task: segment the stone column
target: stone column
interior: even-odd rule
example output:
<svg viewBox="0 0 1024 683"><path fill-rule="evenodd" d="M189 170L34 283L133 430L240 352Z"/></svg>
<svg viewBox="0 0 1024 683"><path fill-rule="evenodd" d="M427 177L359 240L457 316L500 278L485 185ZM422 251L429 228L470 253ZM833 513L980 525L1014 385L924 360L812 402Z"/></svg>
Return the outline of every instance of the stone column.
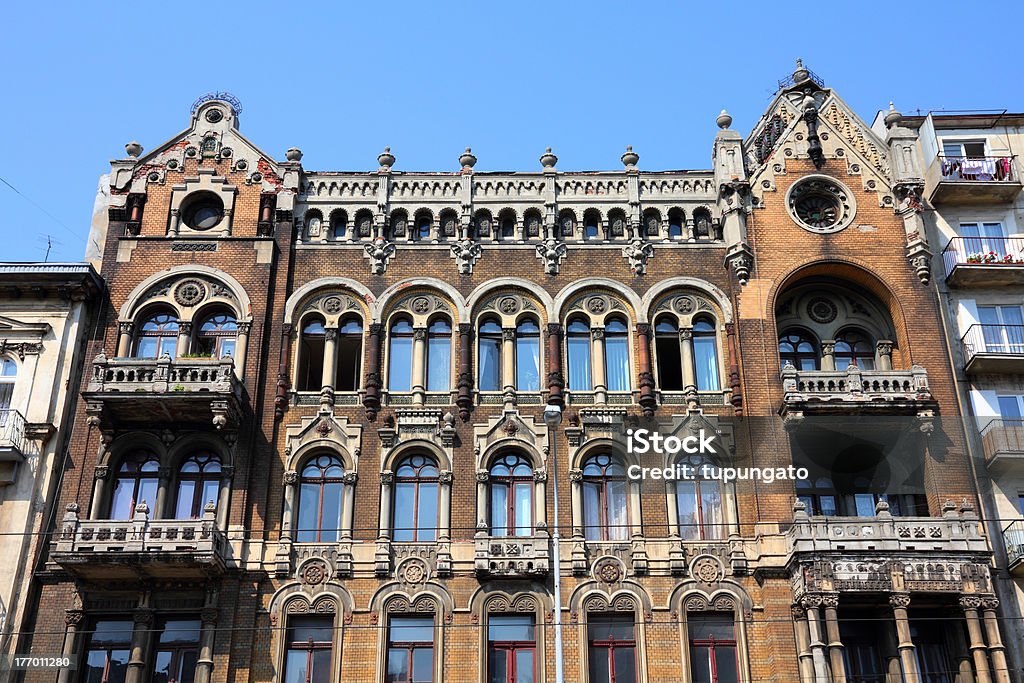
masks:
<svg viewBox="0 0 1024 683"><path fill-rule="evenodd" d="M394 476L393 471L389 470L385 470L381 472L380 480L381 484L378 539L382 541L390 541L391 537L391 518L392 496Z"/></svg>
<svg viewBox="0 0 1024 683"><path fill-rule="evenodd" d="M920 683L920 674L916 653L916 648L912 641L907 612L911 598L908 593L897 593L889 596L889 601L893 611L896 629L897 643L905 683Z"/></svg>
<svg viewBox="0 0 1024 683"><path fill-rule="evenodd" d="M639 368L638 377L639 397L638 401L645 417L653 417L657 404L657 400L655 396L655 384L651 359L650 344L651 325L647 323L637 323L636 332L638 344L638 354Z"/></svg>
<svg viewBox="0 0 1024 683"><path fill-rule="evenodd" d="M229 510L231 485L235 467L232 465L222 465L220 484L218 494L216 519L218 528L222 531L226 531L228 527L229 517Z"/></svg>
<svg viewBox="0 0 1024 683"><path fill-rule="evenodd" d="M515 348L516 332L515 328L502 328L501 360L501 374L505 408L510 409L516 405L516 365Z"/></svg>
<svg viewBox="0 0 1024 683"><path fill-rule="evenodd" d="M595 393L595 403L602 404L607 403L607 389L605 365L605 355L604 332L603 327L596 327L591 330L592 341L591 358L591 368L592 388Z"/></svg>
<svg viewBox="0 0 1024 683"><path fill-rule="evenodd" d="M320 401L321 405L333 405L333 401L337 360L337 344L338 328L326 328L325 332L324 355L322 369L321 392L321 397Z"/></svg>
<svg viewBox="0 0 1024 683"><path fill-rule="evenodd" d="M240 380L244 379L247 356L247 348L252 325L252 322L238 322L237 325L238 330L237 334L234 358L234 368L235 374Z"/></svg>
<svg viewBox="0 0 1024 683"><path fill-rule="evenodd" d="M490 526L488 516L488 493L489 471L485 469L479 469L476 473L476 480L477 484L476 493L476 502L477 514L476 531L479 536L487 536L490 532Z"/></svg>
<svg viewBox="0 0 1024 683"><path fill-rule="evenodd" d="M1010 683L1009 667L1005 651L1005 646L1002 641L998 621L997 610L999 606L999 599L995 597L982 598L981 604L985 633L988 644L988 648L992 663L992 671L994 680L998 683Z"/></svg>
<svg viewBox="0 0 1024 683"><path fill-rule="evenodd" d="M177 237L180 231L180 208L175 208L170 209L171 218L168 233L170 237Z"/></svg>
<svg viewBox="0 0 1024 683"><path fill-rule="evenodd" d="M473 327L471 323L462 323L458 324L459 341L457 395L456 402L460 417L464 421L468 421L473 405L472 391L473 387L473 380L471 356L472 344L472 333Z"/></svg>
<svg viewBox="0 0 1024 683"><path fill-rule="evenodd" d="M815 681L832 682L828 658L825 651L826 647L822 639L822 633L820 607L823 601L822 596L813 594L802 597L801 603L807 612L808 621L809 645L811 652Z"/></svg>
<svg viewBox="0 0 1024 683"><path fill-rule="evenodd" d="M125 678L125 683L143 683L146 676L146 663L145 656L149 652L154 620L154 613L148 606L148 597L144 599L144 605L134 611L134 624L130 647L130 655Z"/></svg>
<svg viewBox="0 0 1024 683"><path fill-rule="evenodd" d="M962 596L959 601L964 613L967 625L970 649L976 672L977 683L993 683L992 677L978 613L978 609L981 605L981 598L973 596Z"/></svg>
<svg viewBox="0 0 1024 683"><path fill-rule="evenodd" d="M411 380L412 399L413 405L423 405L425 400L425 381L426 369L425 365L426 355L426 341L427 331L425 327L416 327L413 333L413 340L411 370L412 375Z"/></svg>
<svg viewBox="0 0 1024 683"><path fill-rule="evenodd" d="M277 420L282 418L288 403L288 392L290 385L290 379L292 371L290 358L291 352L293 326L285 323L282 327L279 355L278 378L274 403L275 407L274 413Z"/></svg>
<svg viewBox="0 0 1024 683"><path fill-rule="evenodd" d="M821 343L822 358L821 356L821 371L836 371L835 356L835 340L823 340Z"/></svg>
<svg viewBox="0 0 1024 683"><path fill-rule="evenodd" d="M846 683L845 666L843 655L843 645L841 641L837 611L839 599L838 594L827 594L822 596L822 602L824 609L828 652L833 678L833 683Z"/></svg>
<svg viewBox="0 0 1024 683"><path fill-rule="evenodd" d="M179 331L176 346L175 357L179 358L189 353L190 349L192 329L192 323L188 321L181 321L179 324Z"/></svg>
<svg viewBox="0 0 1024 683"><path fill-rule="evenodd" d="M371 323L368 327L366 376L364 385L365 389L363 404L369 419L374 420L380 407L380 390L381 386L380 363L380 347L383 325L379 323Z"/></svg>
<svg viewBox="0 0 1024 683"><path fill-rule="evenodd" d="M62 650L62 657L73 661L77 661L77 636L80 625L84 616L84 611L80 609L69 609L65 611L65 622L66 628ZM58 674L57 683L72 683L76 671L69 668L60 668Z"/></svg>
<svg viewBox="0 0 1024 683"><path fill-rule="evenodd" d="M582 470L578 469L572 469L568 472L571 485L571 495L572 533L574 538L584 539L583 522L582 491ZM559 524L561 520L555 520L555 524Z"/></svg>
<svg viewBox="0 0 1024 683"><path fill-rule="evenodd" d="M160 466L158 473L158 486L156 500L152 502L152 519L159 519L171 518L173 516L167 512L167 502L171 496L169 491L173 474L172 468L165 466Z"/></svg>
<svg viewBox="0 0 1024 683"><path fill-rule="evenodd" d="M122 358L129 357L131 353L131 348L133 325L131 322L118 322L118 329L119 333L116 354L117 357Z"/></svg>
<svg viewBox="0 0 1024 683"><path fill-rule="evenodd" d="M532 533L536 534L539 529L547 530L548 526L547 521L546 494L547 470L534 470L534 523Z"/></svg>
<svg viewBox="0 0 1024 683"><path fill-rule="evenodd" d="M97 465L94 469L94 489L90 509L89 518L95 520L100 518L103 514L103 508L106 497L106 483L109 476L109 466L105 465Z"/></svg>
<svg viewBox="0 0 1024 683"><path fill-rule="evenodd" d="M893 342L888 340L879 340L876 344L877 369L881 371L888 371L892 370L892 358Z"/></svg>
<svg viewBox="0 0 1024 683"><path fill-rule="evenodd" d="M210 683L214 664L213 659L213 652L215 636L215 630L218 617L218 611L216 607L209 604L209 599L200 614L202 623L200 636L199 649L195 672L195 683Z"/></svg>
<svg viewBox="0 0 1024 683"><path fill-rule="evenodd" d="M441 470L439 473L439 499L438 536L437 540L443 542L449 541L451 537L451 491L453 479L453 472L450 470Z"/></svg>
<svg viewBox="0 0 1024 683"><path fill-rule="evenodd" d="M682 375L684 391L696 391L696 385L692 337L692 328L687 327L679 328L679 340L681 353L682 369Z"/></svg>
<svg viewBox="0 0 1024 683"><path fill-rule="evenodd" d="M799 670L801 683L816 683L814 676L814 666L810 649L810 636L807 618L807 613L804 607L795 603L791 608L795 627Z"/></svg>
<svg viewBox="0 0 1024 683"><path fill-rule="evenodd" d="M298 481L298 472L294 470L286 470L283 475L284 495L284 504L282 512L281 539L284 542L290 542L296 537L293 520L293 516L295 500L296 488Z"/></svg>
<svg viewBox="0 0 1024 683"><path fill-rule="evenodd" d="M563 393L565 385L564 375L562 367L561 344L563 325L556 323L548 323L547 330L548 392L549 390L548 403L559 406L564 406L564 398Z"/></svg>

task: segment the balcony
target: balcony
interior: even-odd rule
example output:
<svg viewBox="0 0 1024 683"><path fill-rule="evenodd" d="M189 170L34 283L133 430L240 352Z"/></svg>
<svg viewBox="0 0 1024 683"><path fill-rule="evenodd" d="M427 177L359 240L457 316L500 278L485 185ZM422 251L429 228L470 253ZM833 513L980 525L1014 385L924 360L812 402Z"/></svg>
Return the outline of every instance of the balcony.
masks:
<svg viewBox="0 0 1024 683"><path fill-rule="evenodd" d="M934 403L928 384L927 370L916 365L910 370L863 370L851 365L844 371L798 370L788 363L781 373L784 395L781 414L849 415L870 414L895 415L912 415Z"/></svg>
<svg viewBox="0 0 1024 683"><path fill-rule="evenodd" d="M984 374L988 373L1009 374L1019 374L1024 372L1024 325L996 325L976 324L970 326L961 341L965 364L964 371L969 374Z"/></svg>
<svg viewBox="0 0 1024 683"><path fill-rule="evenodd" d="M475 542L475 570L478 577L501 578L532 578L546 575L549 570L549 540L546 534L539 534L535 536L523 537L499 537L489 536L477 538Z"/></svg>
<svg viewBox="0 0 1024 683"><path fill-rule="evenodd" d="M217 528L214 505L208 505L201 519L186 520L168 519L150 520L147 507L144 503L137 506L134 518L130 520L81 520L73 504L65 514L58 537L53 547L52 560L77 578L112 582L142 579L201 579L224 574L230 548L224 532Z"/></svg>
<svg viewBox="0 0 1024 683"><path fill-rule="evenodd" d="M172 359L166 356L156 359L122 358L108 359L101 354L94 360L91 378L83 396L86 400L88 413L100 416L101 423L111 426L124 427L169 423L213 424L217 429L237 427L240 417L243 389L234 372L234 361L230 358L192 358Z"/></svg>
<svg viewBox="0 0 1024 683"><path fill-rule="evenodd" d="M1008 570L1015 576L1020 577L1024 577L1024 520L1016 520L1008 525L1003 531L1003 536L1008 558Z"/></svg>
<svg viewBox="0 0 1024 683"><path fill-rule="evenodd" d="M23 416L17 410L5 409L0 411L0 487L14 483L17 472L17 466L24 461L25 435L26 424Z"/></svg>
<svg viewBox="0 0 1024 683"><path fill-rule="evenodd" d="M947 284L952 287L1001 286L1024 285L1024 238L953 237L943 252L943 258Z"/></svg>
<svg viewBox="0 0 1024 683"><path fill-rule="evenodd" d="M931 204L977 204L1007 202L1012 200L1022 188L1020 176L1015 157L949 157L939 154L928 167L925 174L925 195Z"/></svg>
<svg viewBox="0 0 1024 683"><path fill-rule="evenodd" d="M1011 419L1000 418L989 421L981 431L983 449L989 470L996 474L1002 473L1015 466L1024 465L1024 419Z"/></svg>

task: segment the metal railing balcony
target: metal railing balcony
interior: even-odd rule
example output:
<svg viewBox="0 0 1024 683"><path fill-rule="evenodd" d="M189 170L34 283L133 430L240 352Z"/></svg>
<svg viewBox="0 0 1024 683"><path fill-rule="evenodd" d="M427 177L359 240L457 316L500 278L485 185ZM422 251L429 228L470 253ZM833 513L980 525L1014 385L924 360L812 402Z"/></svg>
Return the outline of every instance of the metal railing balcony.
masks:
<svg viewBox="0 0 1024 683"><path fill-rule="evenodd" d="M1024 284L1024 238L1016 237L953 237L943 251L944 270L948 284L955 286Z"/></svg>
<svg viewBox="0 0 1024 683"><path fill-rule="evenodd" d="M961 341L965 362L965 372L974 373L1016 373L1024 371L1024 325L975 324L970 326Z"/></svg>
<svg viewBox="0 0 1024 683"><path fill-rule="evenodd" d="M14 451L20 456L23 450L25 435L26 421L19 411L11 409L0 409L0 460L4 459L2 454L7 451Z"/></svg>
<svg viewBox="0 0 1024 683"><path fill-rule="evenodd" d="M1013 181L1015 174L1012 156L986 156L982 157L966 156L951 156L939 154L938 158L942 180L972 182Z"/></svg>
<svg viewBox="0 0 1024 683"><path fill-rule="evenodd" d="M939 154L928 167L925 176L925 193L931 203L982 203L990 201L1006 201L1013 198L1021 189L1021 180L1014 156L985 156L981 157L951 156Z"/></svg>
<svg viewBox="0 0 1024 683"><path fill-rule="evenodd" d="M982 445L986 461L990 469L996 468L1001 470L1012 466L1016 463L1024 465L1024 419L1018 418L997 418L989 421L981 430Z"/></svg>
<svg viewBox="0 0 1024 683"><path fill-rule="evenodd" d="M1024 575L1024 520L1016 520L1008 525L1003 531L1003 536L1008 558L1008 567L1011 572L1018 576Z"/></svg>

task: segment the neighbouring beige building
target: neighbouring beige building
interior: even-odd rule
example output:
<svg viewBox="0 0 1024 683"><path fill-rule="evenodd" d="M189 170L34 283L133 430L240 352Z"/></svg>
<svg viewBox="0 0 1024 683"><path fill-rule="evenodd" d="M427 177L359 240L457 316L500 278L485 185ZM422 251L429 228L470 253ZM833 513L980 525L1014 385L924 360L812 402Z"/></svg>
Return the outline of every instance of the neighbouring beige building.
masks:
<svg viewBox="0 0 1024 683"><path fill-rule="evenodd" d="M81 378L81 350L91 322L92 305L103 286L92 266L85 263L0 263L0 653L12 653L27 605L31 603L33 567L51 508L48 503L60 485L76 394L75 390Z"/></svg>

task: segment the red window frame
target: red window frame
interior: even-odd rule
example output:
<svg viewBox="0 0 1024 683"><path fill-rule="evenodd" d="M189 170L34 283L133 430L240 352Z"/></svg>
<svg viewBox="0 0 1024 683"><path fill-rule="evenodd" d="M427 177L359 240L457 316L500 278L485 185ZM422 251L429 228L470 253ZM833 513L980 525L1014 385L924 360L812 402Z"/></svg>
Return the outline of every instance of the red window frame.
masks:
<svg viewBox="0 0 1024 683"><path fill-rule="evenodd" d="M609 683L615 683L617 678L616 664L615 659L615 650L628 648L633 650L634 665L638 667L638 662L636 654L637 646L635 631L636 627L635 622L633 625L633 638L629 639L615 639L614 637L606 639L591 640L588 633L588 661L590 652L599 648L605 650L608 660L608 670L610 674ZM631 680L639 680L639 670L633 670ZM629 615L631 619L633 615Z"/></svg>

